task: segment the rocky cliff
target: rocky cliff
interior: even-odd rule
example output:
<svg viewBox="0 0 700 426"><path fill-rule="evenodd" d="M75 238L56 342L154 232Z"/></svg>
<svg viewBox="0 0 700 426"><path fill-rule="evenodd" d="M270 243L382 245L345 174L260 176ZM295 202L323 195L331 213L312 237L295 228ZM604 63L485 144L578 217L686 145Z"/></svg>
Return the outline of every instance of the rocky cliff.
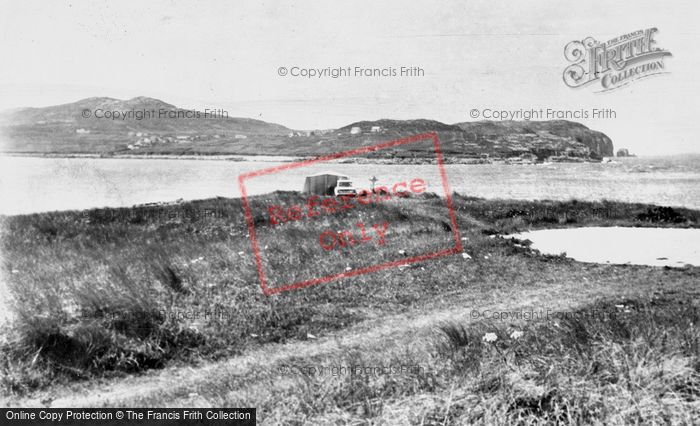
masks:
<svg viewBox="0 0 700 426"><path fill-rule="evenodd" d="M570 152L576 151L581 152L582 145L590 150L590 157L598 159L613 156L613 144L611 139L602 132L592 130L580 123L563 120L555 120L551 121L508 121L486 122L466 122L457 124L462 130L478 135L499 145L516 150L523 145L533 152L555 152L564 153L568 148Z"/></svg>

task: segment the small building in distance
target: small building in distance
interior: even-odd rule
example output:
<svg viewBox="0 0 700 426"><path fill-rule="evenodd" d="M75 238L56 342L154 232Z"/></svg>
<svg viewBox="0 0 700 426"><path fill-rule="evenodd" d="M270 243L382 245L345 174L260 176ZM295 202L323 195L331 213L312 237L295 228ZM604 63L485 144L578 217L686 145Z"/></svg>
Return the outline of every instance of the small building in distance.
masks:
<svg viewBox="0 0 700 426"><path fill-rule="evenodd" d="M350 131L350 134L357 134L361 133L361 128L358 126L353 126Z"/></svg>
<svg viewBox="0 0 700 426"><path fill-rule="evenodd" d="M343 179L348 179L348 176L332 172L323 172L307 176L304 183L303 192L304 194L313 195L334 195L334 190L337 185L338 180Z"/></svg>
<svg viewBox="0 0 700 426"><path fill-rule="evenodd" d="M370 132L374 133L378 133L382 131L382 130L381 126L372 126L370 130Z"/></svg>

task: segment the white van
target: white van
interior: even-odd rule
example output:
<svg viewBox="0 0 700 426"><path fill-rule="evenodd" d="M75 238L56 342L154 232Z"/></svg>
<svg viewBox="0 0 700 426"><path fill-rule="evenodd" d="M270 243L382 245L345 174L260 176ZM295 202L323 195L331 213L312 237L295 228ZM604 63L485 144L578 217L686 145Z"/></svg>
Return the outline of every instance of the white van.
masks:
<svg viewBox="0 0 700 426"><path fill-rule="evenodd" d="M351 195L353 196L357 195L357 190L354 186L353 182L347 177L342 178L338 179L334 192L335 196Z"/></svg>

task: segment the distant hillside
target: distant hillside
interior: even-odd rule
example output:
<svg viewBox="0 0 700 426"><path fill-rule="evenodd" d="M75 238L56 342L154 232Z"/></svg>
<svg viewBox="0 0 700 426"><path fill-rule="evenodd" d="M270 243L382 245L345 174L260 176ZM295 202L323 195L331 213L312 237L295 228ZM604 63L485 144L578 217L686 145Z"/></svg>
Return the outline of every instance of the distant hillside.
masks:
<svg viewBox="0 0 700 426"><path fill-rule="evenodd" d="M374 121L362 121L351 124L337 130L340 131L350 131L354 126L366 131L371 131L372 127L376 127L394 132L417 133L448 131L460 131L459 127L455 125L450 125L433 120L422 119L408 120L398 120L383 119Z"/></svg>
<svg viewBox="0 0 700 426"><path fill-rule="evenodd" d="M180 143L199 141L204 145L209 140L219 142L228 141L233 142L248 136L287 135L291 130L280 125L247 118L222 117L214 112L196 111L179 108L160 100L146 97L137 97L126 101L105 97L92 97L72 103L41 108L29 108L17 109L0 114L0 123L2 135L0 150L7 152L78 153L111 153L127 150L128 145L134 145L140 142L144 146L182 142ZM120 116L112 118L112 112L120 112Z"/></svg>
<svg viewBox="0 0 700 426"><path fill-rule="evenodd" d="M327 154L425 132L437 132L447 160L491 161L495 159L517 159L525 161L542 161L548 158L587 160L613 155L613 143L607 136L578 123L567 121L526 121L470 122L447 124L428 119L359 121L337 129L309 131L295 131L280 125L252 119L214 116L206 117L205 112L182 109L159 100L145 97L123 100L101 97L51 107L17 109L0 114L0 152L58 154L92 153L101 155L138 154L200 154L279 155L312 156ZM430 144L416 144L367 155L382 158L401 158L407 161L419 161L432 155ZM102 116L113 111L132 114L114 119Z"/></svg>

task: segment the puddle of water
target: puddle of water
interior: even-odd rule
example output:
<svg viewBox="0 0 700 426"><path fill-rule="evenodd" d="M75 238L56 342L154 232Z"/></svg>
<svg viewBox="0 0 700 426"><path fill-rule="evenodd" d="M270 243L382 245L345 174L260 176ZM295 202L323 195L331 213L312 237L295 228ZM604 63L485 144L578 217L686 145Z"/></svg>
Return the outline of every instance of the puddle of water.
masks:
<svg viewBox="0 0 700 426"><path fill-rule="evenodd" d="M581 262L680 267L688 264L700 267L700 229L639 228L617 227L585 227L579 228L540 230L506 236L534 242L531 247L545 254L558 255L565 252L567 256Z"/></svg>

